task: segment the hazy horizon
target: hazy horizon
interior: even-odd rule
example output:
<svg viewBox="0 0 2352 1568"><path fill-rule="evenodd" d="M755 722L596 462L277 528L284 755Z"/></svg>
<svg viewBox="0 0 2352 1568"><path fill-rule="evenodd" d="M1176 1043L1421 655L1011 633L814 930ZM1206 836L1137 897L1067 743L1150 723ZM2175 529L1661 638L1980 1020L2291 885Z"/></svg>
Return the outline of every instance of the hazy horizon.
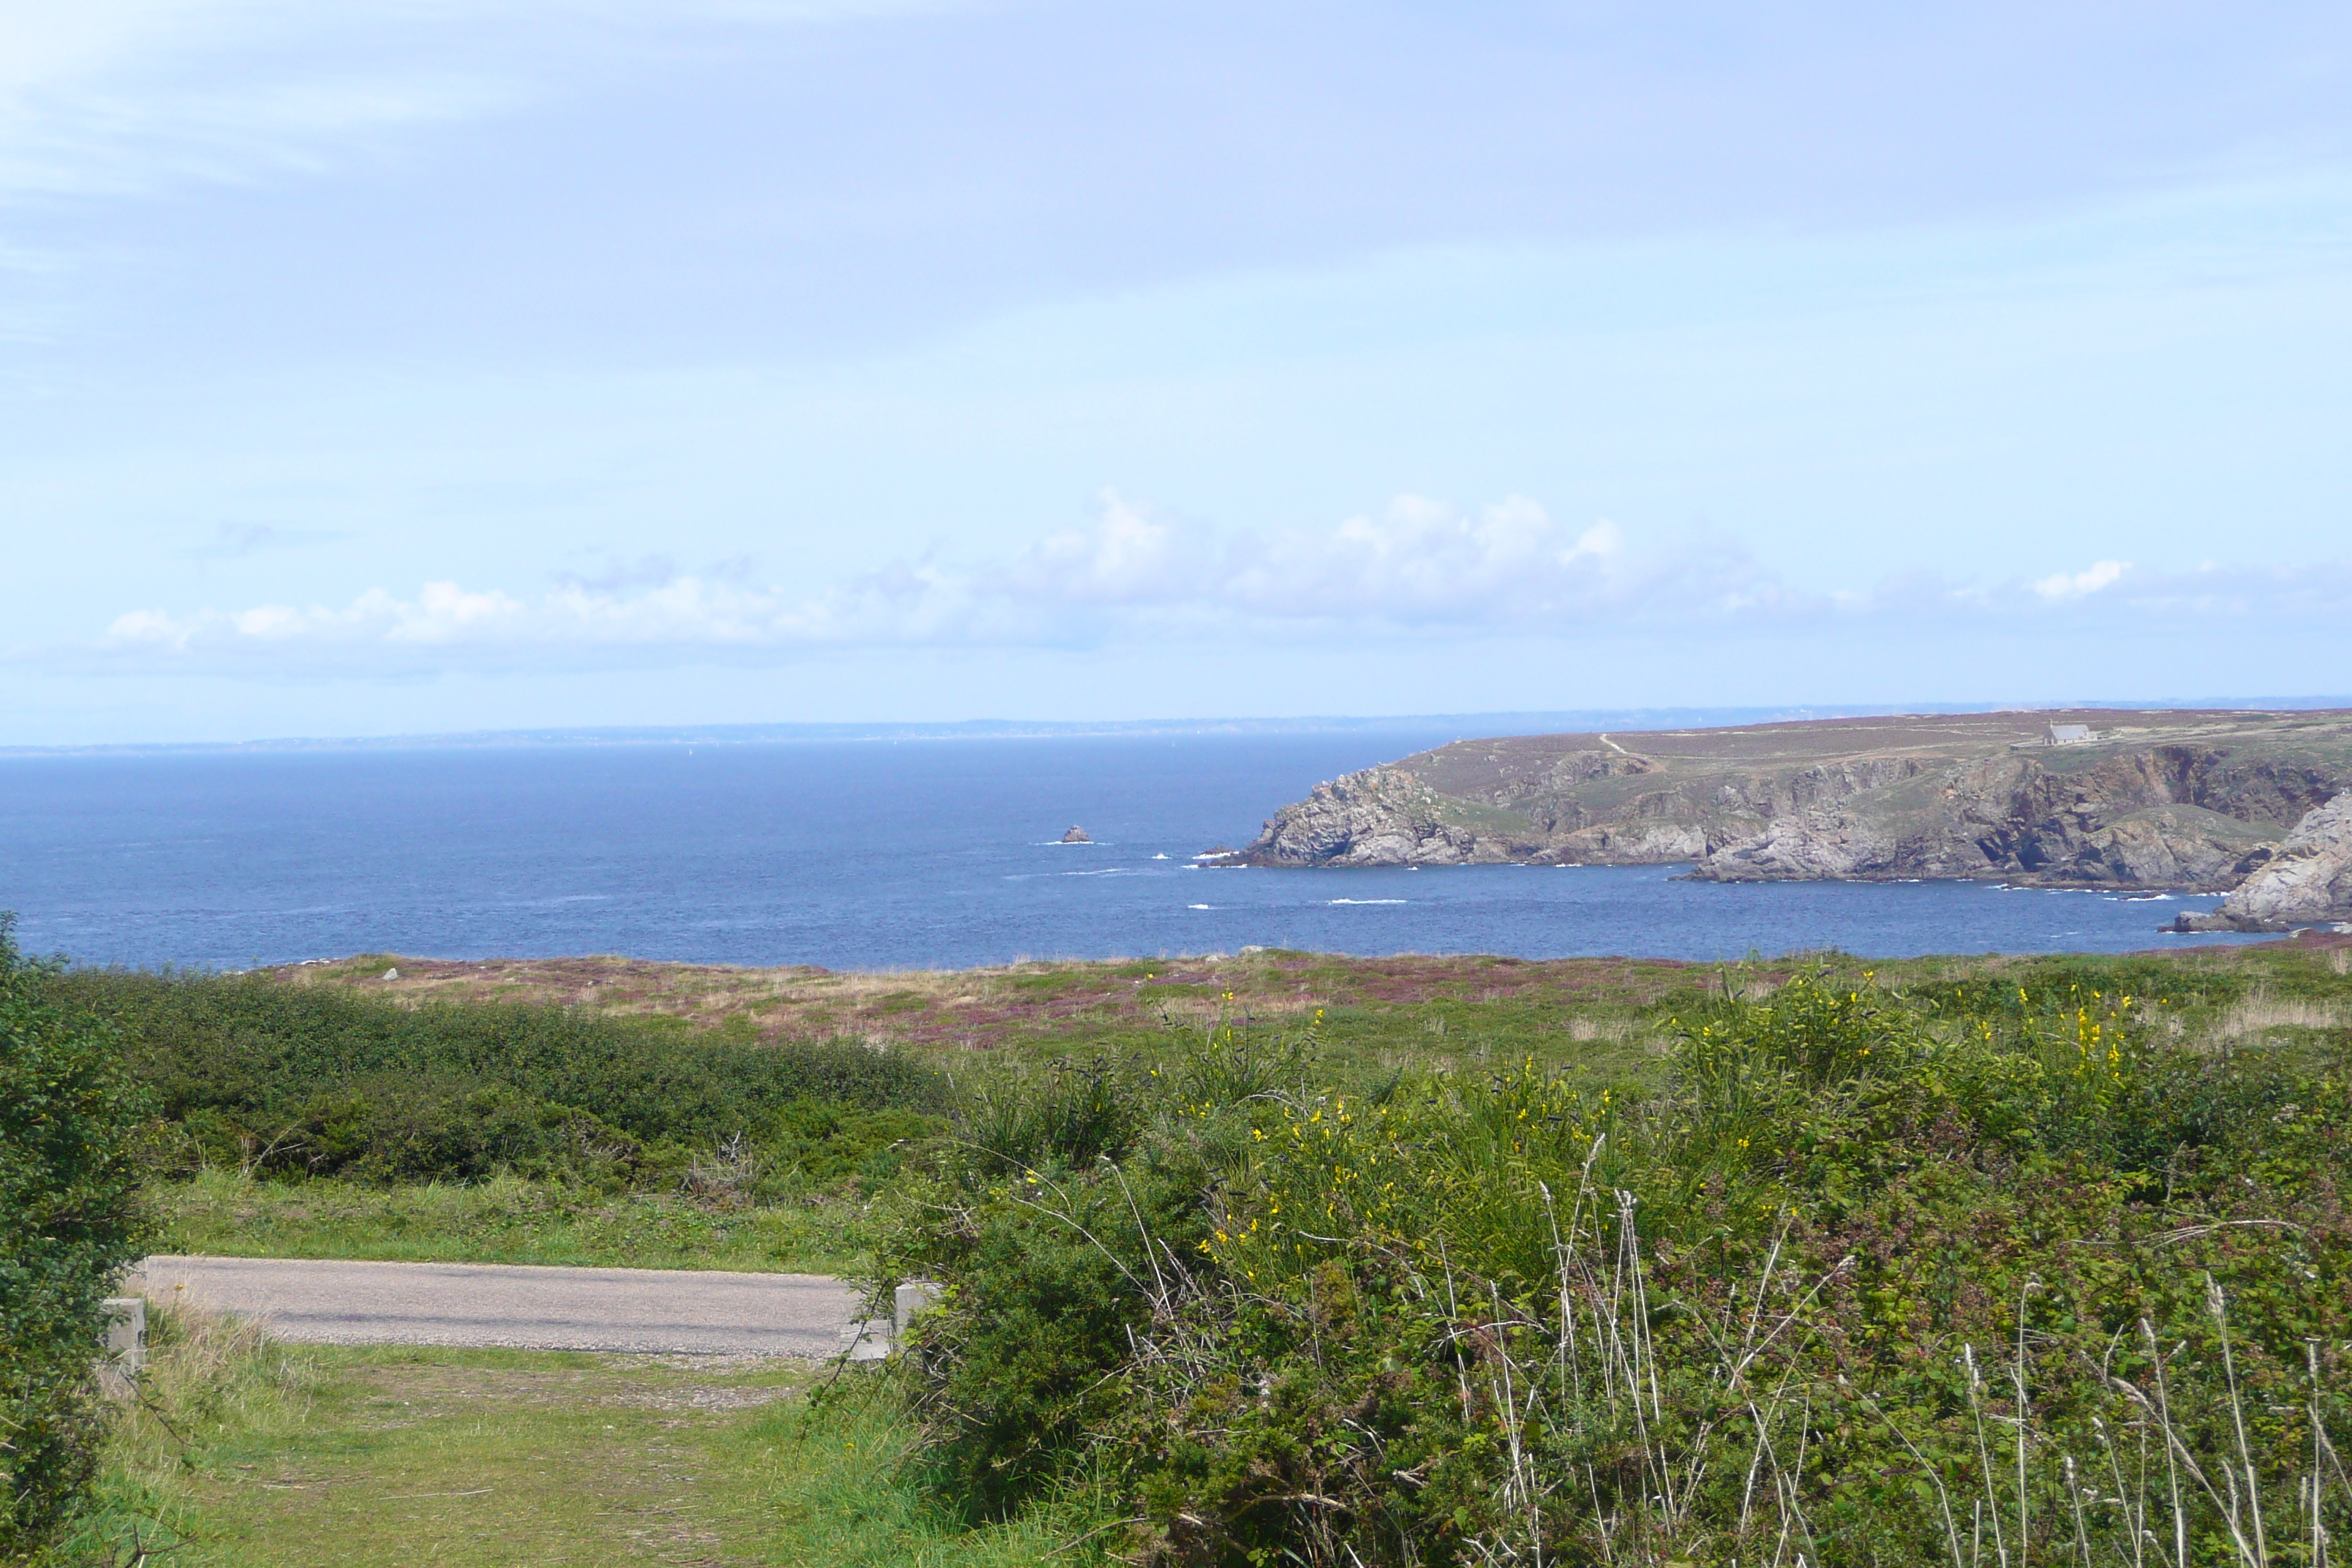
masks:
<svg viewBox="0 0 2352 1568"><path fill-rule="evenodd" d="M986 717L964 720L720 723L699 725L545 726L431 731L356 731L307 735L267 735L192 742L107 741L40 745L0 744L0 757L60 754L359 749L426 749L459 746L643 744L680 745L837 741L1005 740L1163 735L1460 732L1465 738L1610 730L1629 734L1655 731L1903 715L2099 710L2179 711L2184 710L2309 711L2352 710L2352 695L2306 697L2116 699L1863 705L1820 704L1435 713L1170 716L1097 721Z"/></svg>

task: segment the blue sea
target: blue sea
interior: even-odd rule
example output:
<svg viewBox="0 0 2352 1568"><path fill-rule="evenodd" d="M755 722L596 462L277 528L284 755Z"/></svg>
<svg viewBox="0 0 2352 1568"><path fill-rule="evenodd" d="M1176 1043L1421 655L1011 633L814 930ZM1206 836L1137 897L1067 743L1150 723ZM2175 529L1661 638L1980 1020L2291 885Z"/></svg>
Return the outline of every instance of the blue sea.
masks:
<svg viewBox="0 0 2352 1568"><path fill-rule="evenodd" d="M86 963L232 968L372 951L450 958L606 953L708 963L893 969L964 966L1032 958L1229 952L1249 943L1363 954L1477 952L1535 957L1618 954L1716 960L1832 946L1860 954L2138 951L2197 941L2158 934L2172 914L2215 901L2003 889L1990 883L1714 885L1676 880L1680 868L1443 868L1350 870L1194 869L1197 851L1249 841L1264 818L1323 779L1454 738L1448 732L1336 733L808 742L26 756L0 760L0 908L18 911L20 946ZM1094 843L1056 842L1076 823Z"/></svg>

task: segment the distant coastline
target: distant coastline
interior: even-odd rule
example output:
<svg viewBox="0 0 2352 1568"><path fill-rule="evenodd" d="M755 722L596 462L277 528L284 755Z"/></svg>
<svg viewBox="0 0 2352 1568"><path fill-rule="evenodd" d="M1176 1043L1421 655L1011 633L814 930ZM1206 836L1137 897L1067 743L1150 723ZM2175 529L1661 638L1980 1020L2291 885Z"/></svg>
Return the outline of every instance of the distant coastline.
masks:
<svg viewBox="0 0 2352 1568"><path fill-rule="evenodd" d="M50 744L0 744L0 758L130 755L227 755L257 753L566 747L617 747L982 740L1027 740L1168 736L1378 733L1385 731L1455 731L1462 736L1540 735L1582 731L1637 731L1914 714L2036 712L2086 708L2317 710L2352 707L2352 694L2324 696L2023 700L1948 703L1790 705L1484 711L1365 716L1326 715L1267 718L1206 717L1123 721L1048 721L994 719L948 721L750 723L671 726L571 726L352 736L271 737L236 741L120 742Z"/></svg>

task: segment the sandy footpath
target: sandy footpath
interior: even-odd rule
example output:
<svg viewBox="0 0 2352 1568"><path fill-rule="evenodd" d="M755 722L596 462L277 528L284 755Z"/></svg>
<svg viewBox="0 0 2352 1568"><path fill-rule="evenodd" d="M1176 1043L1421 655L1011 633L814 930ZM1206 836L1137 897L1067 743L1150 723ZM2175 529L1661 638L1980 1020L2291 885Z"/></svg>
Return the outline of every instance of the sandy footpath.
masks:
<svg viewBox="0 0 2352 1568"><path fill-rule="evenodd" d="M177 1295L194 1304L260 1320L283 1340L356 1344L420 1344L651 1353L750 1354L823 1359L841 1352L855 1305L854 1292L835 1279L809 1275L425 1263L289 1260L160 1255L147 1258L125 1281L124 1291L163 1300Z"/></svg>

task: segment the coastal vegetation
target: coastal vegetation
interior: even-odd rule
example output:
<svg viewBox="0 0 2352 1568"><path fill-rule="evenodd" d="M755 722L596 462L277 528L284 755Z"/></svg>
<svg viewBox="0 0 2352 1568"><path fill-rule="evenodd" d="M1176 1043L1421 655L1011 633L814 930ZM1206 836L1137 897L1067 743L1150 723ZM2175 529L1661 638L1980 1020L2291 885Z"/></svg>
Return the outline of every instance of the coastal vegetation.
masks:
<svg viewBox="0 0 2352 1568"><path fill-rule="evenodd" d="M1160 1563L2318 1563L2352 1515L2339 1450L2352 1436L2352 1240L2340 1190L2352 1121L2341 1020L2263 1050L2190 1048L2180 1001L2158 990L1965 977L1903 991L1843 960L1737 985L1671 1024L1673 1047L1651 1086L1609 1089L1526 1058L1405 1070L1351 1093L1317 1076L1322 1035L1214 1028L1153 1067L1074 1063L971 1109L961 1154L910 1199L882 1268L945 1283L906 1376L937 1484L976 1519L1017 1517L1026 1500L1091 1477L1123 1520L1129 1560Z"/></svg>
<svg viewBox="0 0 2352 1568"><path fill-rule="evenodd" d="M97 1466L102 1425L97 1418L95 1356L101 1304L121 1269L140 1255L143 1237L135 1202L140 1177L130 1146L147 1107L107 1029L49 995L57 973L19 954L9 917L0 916L0 1562L45 1548L83 1504Z"/></svg>
<svg viewBox="0 0 2352 1568"><path fill-rule="evenodd" d="M505 1171L599 1187L714 1179L713 1152L735 1149L748 1164L736 1177L751 1189L797 1173L829 1178L922 1127L947 1106L947 1076L909 1058L832 1039L750 1042L681 1028L664 1020L604 1017L582 1010L506 1005L413 1006L341 988L278 986L266 977L69 971L49 984L57 1003L100 1020L120 1037L126 1067L157 1100L146 1157L161 1173L230 1168L247 1175L342 1175L368 1181L477 1181Z"/></svg>
<svg viewBox="0 0 2352 1568"><path fill-rule="evenodd" d="M739 1554L802 1561L1060 1562L1967 1562L2298 1563L2346 1521L2347 1296L2340 1193L2352 1028L2352 942L2322 937L2161 954L1862 962L1834 952L1735 964L1323 955L1288 952L872 977L579 961L458 965L383 956L244 975L143 975L18 966L26 1005L104 1045L157 1247L231 1253L810 1269L946 1285L912 1354L875 1378L759 1374L760 1405L718 1373L643 1372L709 1385L667 1505ZM558 1386L597 1403L667 1397L619 1363L483 1352L295 1352L167 1321L162 1407L121 1417L72 1561L105 1562L140 1530L185 1561L269 1561L222 1544L325 1527L343 1455L385 1495L467 1490L381 1403L500 1414L470 1441L551 1453ZM505 1561L456 1502L428 1502L386 1541L451 1561ZM568 1517L603 1481L542 1465L512 1520Z"/></svg>
<svg viewBox="0 0 2352 1568"><path fill-rule="evenodd" d="M710 1180L614 1190L572 1182L501 1173L481 1181L372 1183L341 1178L250 1178L223 1168L151 1184L148 1198L157 1246L171 1252L255 1257L840 1273L864 1268L874 1241L870 1204L855 1175L837 1184L798 1178L763 1177L764 1192L748 1192Z"/></svg>
<svg viewBox="0 0 2352 1568"><path fill-rule="evenodd" d="M877 1204L958 1135L959 1108L1074 1058L1158 1062L1213 1026L1297 1036L1317 1016L1310 1072L1336 1092L1363 1092L1401 1071L1465 1070L1526 1058L1595 1089L1643 1092L1668 1071L1676 1021L1720 1000L1726 987L1774 983L1795 961L1727 967L1646 960L1399 956L1364 959L1273 950L1160 960L1021 963L987 971L864 975L656 964L609 959L454 963L378 956L237 976L64 971L43 983L60 1002L103 1015L155 1106L139 1141L157 1248L268 1255L842 1271L870 1254ZM1931 958L1877 964L1882 985L1916 989L1978 983L2165 993L2199 1049L2304 1037L2352 1006L2342 967L2352 950L2319 941L2128 957Z"/></svg>

